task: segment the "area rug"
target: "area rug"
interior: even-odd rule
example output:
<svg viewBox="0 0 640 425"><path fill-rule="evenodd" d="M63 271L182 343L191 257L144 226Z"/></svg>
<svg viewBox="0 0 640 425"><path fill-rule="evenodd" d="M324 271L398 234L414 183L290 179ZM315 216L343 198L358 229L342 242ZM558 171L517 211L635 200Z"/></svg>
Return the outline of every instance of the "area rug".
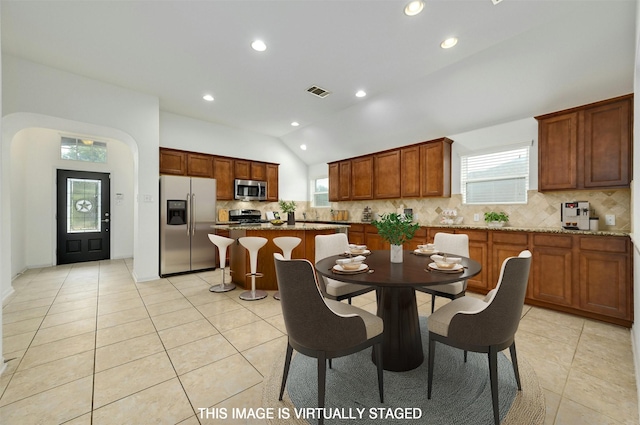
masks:
<svg viewBox="0 0 640 425"><path fill-rule="evenodd" d="M409 372L396 372L384 371L384 404L379 402L376 367L371 361L371 349L353 355L333 360L333 369L327 369L325 412L332 416L324 421L328 425L368 424L372 425L412 423L446 425L474 425L494 423L490 387L487 354L469 353L467 364L463 360L463 351L437 343L432 398L427 400L428 336L425 317L421 317L420 322L425 360L421 366ZM294 352L283 402L278 399L284 361L284 351L263 384L263 408L270 410L269 421L273 425L304 424L317 424L317 360ZM499 353L498 362L499 396L501 423L506 425L543 424L545 415L544 395L532 367L520 355L519 364L522 391L518 391L510 361L503 353Z"/></svg>

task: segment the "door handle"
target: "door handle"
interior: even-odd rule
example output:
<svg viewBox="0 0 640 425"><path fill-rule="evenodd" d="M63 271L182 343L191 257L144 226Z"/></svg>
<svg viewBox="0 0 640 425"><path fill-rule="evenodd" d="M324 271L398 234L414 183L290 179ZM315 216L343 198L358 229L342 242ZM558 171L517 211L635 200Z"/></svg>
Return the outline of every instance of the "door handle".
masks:
<svg viewBox="0 0 640 425"><path fill-rule="evenodd" d="M109 220L111 219L107 218L102 220L101 221L105 223L109 223L111 221Z"/></svg>

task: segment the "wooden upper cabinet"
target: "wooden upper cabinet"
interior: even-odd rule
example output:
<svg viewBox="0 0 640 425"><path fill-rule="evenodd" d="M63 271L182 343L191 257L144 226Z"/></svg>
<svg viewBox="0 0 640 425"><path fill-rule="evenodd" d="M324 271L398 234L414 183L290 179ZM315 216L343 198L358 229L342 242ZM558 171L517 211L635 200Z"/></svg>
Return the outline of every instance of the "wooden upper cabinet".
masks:
<svg viewBox="0 0 640 425"><path fill-rule="evenodd" d="M214 178L218 181L216 182L217 190L217 200L234 200L234 161L232 158L220 157L212 157L213 164Z"/></svg>
<svg viewBox="0 0 640 425"><path fill-rule="evenodd" d="M577 178L578 138L577 134L578 124L578 112L572 112L555 116L539 121L539 190L564 190L577 188Z"/></svg>
<svg viewBox="0 0 640 425"><path fill-rule="evenodd" d="M340 181L339 183L340 175L340 170L339 163L329 163L328 166L329 190L328 197L330 202L335 202L340 200L339 196L340 192Z"/></svg>
<svg viewBox="0 0 640 425"><path fill-rule="evenodd" d="M422 144L420 146L421 188L421 196L426 197L447 197L451 196L451 145L453 141L447 138L443 138L438 140Z"/></svg>
<svg viewBox="0 0 640 425"><path fill-rule="evenodd" d="M250 166L250 170L251 180L266 181L267 179L266 168L266 164L261 162L251 162Z"/></svg>
<svg viewBox="0 0 640 425"><path fill-rule="evenodd" d="M633 94L537 117L539 125L539 190L595 189L620 188L629 188L632 174L632 108Z"/></svg>
<svg viewBox="0 0 640 425"><path fill-rule="evenodd" d="M234 175L235 179L251 180L251 161L245 160L236 159L234 162Z"/></svg>
<svg viewBox="0 0 640 425"><path fill-rule="evenodd" d="M267 192L267 201L278 201L279 197L279 189L278 168L278 164L265 164L266 170Z"/></svg>
<svg viewBox="0 0 640 425"><path fill-rule="evenodd" d="M339 164L339 200L351 200L351 160L346 161L341 161Z"/></svg>
<svg viewBox="0 0 640 425"><path fill-rule="evenodd" d="M159 154L160 159L159 170L160 174L166 174L187 176L187 153L183 151L172 150L170 149L161 148Z"/></svg>
<svg viewBox="0 0 640 425"><path fill-rule="evenodd" d="M401 194L401 198L410 197L420 197L420 147L417 145L416 145L400 149L401 158L400 156Z"/></svg>
<svg viewBox="0 0 640 425"><path fill-rule="evenodd" d="M632 138L631 99L626 99L586 109L584 115L584 188L610 187L629 187L631 179L631 142Z"/></svg>
<svg viewBox="0 0 640 425"><path fill-rule="evenodd" d="M374 198L378 199L401 198L401 160L400 150L394 150L374 155L374 172L372 178L374 186Z"/></svg>
<svg viewBox="0 0 640 425"><path fill-rule="evenodd" d="M205 155L189 153L187 155L187 175L194 177L201 177L212 178L214 177L213 164L212 157L209 155Z"/></svg>
<svg viewBox="0 0 640 425"><path fill-rule="evenodd" d="M362 200L373 199L373 156L368 156L351 159L351 180L352 186L351 199L356 200Z"/></svg>

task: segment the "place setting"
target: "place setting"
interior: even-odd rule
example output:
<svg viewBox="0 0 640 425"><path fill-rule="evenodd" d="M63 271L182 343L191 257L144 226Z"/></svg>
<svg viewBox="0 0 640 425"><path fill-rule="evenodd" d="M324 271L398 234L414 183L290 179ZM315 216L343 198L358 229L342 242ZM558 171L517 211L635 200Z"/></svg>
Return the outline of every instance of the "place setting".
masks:
<svg viewBox="0 0 640 425"><path fill-rule="evenodd" d="M431 255L436 254L439 252L438 251L433 243L428 243L430 244L419 245L416 247L418 248L411 252L416 255L430 256Z"/></svg>
<svg viewBox="0 0 640 425"><path fill-rule="evenodd" d="M462 259L459 257L451 257L446 255L442 255L434 254L429 258L433 261L427 265L426 271L433 272L431 271L446 273L459 273L463 272L465 267L461 263Z"/></svg>
<svg viewBox="0 0 640 425"><path fill-rule="evenodd" d="M371 252L367 247L366 245L349 244L348 248L344 253L343 255L347 257L358 256L367 256L371 254Z"/></svg>
<svg viewBox="0 0 640 425"><path fill-rule="evenodd" d="M332 272L339 274L353 274L364 273L369 271L369 266L363 262L366 258L363 254L358 256L349 258L341 259L337 259L335 264L332 268Z"/></svg>

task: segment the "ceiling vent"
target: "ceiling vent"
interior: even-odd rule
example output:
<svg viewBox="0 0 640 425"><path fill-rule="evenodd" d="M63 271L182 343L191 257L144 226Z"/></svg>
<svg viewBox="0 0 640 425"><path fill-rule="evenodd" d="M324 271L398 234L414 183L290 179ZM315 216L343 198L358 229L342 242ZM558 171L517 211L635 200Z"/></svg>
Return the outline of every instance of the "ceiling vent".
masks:
<svg viewBox="0 0 640 425"><path fill-rule="evenodd" d="M306 91L318 97L323 98L332 93L328 91L317 86L312 86L308 88L307 87Z"/></svg>

